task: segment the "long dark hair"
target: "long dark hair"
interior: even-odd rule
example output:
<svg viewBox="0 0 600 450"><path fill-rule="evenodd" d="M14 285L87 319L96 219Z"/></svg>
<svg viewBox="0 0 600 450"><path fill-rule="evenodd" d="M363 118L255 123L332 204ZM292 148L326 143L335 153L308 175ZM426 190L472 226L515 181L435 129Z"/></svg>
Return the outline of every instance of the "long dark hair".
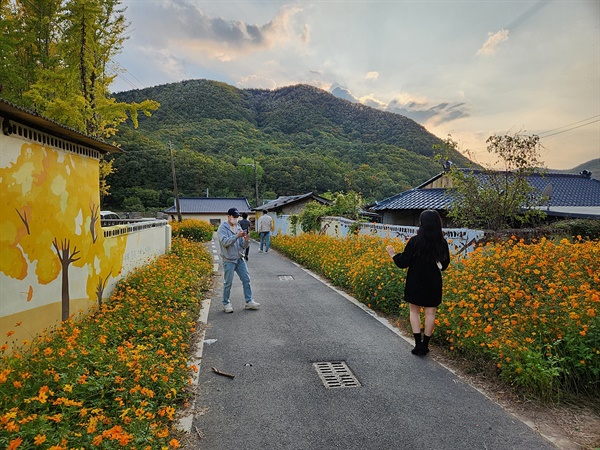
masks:
<svg viewBox="0 0 600 450"><path fill-rule="evenodd" d="M440 216L436 210L425 210L420 214L419 221L419 228L416 236L411 239L416 240L416 254L423 259L434 262L440 261L446 258L447 243L443 235L442 228L442 221Z"/></svg>

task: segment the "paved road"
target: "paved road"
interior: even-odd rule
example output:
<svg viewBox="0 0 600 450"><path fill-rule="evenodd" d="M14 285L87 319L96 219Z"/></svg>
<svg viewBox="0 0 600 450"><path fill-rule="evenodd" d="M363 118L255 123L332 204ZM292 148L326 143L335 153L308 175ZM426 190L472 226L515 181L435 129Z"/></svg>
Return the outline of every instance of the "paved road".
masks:
<svg viewBox="0 0 600 450"><path fill-rule="evenodd" d="M221 271L209 310L193 426L204 435L201 448L210 450L309 449L431 449L435 450L480 449L552 449L556 448L530 428L428 357L421 358L410 354L411 345L392 330L305 270L273 250L259 254L257 244L252 244L249 263L254 299L262 305L259 311L244 310L241 284L236 275L232 291L233 314L222 313L220 298L222 275ZM314 366L314 362L341 362L345 362L361 387L326 388ZM232 379L214 373L211 367L236 376ZM219 249L214 241L209 248Z"/></svg>

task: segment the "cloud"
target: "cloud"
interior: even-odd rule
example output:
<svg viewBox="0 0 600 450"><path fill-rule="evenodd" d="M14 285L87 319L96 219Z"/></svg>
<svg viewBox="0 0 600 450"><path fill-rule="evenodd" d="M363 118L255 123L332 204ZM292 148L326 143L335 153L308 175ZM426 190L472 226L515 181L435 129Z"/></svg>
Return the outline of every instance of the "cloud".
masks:
<svg viewBox="0 0 600 450"><path fill-rule="evenodd" d="M238 82L236 84L238 88L243 89L251 88L258 89L264 89L273 90L277 88L277 83L272 79L256 75L252 75L250 76L244 77Z"/></svg>
<svg viewBox="0 0 600 450"><path fill-rule="evenodd" d="M432 105L430 101L423 97L402 93L386 105L385 110L391 112L403 115L421 124L425 125L432 126L470 116L467 104L463 102L459 103L442 102L437 104Z"/></svg>
<svg viewBox="0 0 600 450"><path fill-rule="evenodd" d="M406 93L401 93L389 102L382 101L372 94L367 95L359 98L355 97L347 87L342 86L338 83L334 83L329 90L334 96L353 102L361 104L385 111L403 115L423 125L433 126L463 118L470 117L468 106L465 102L456 103L444 102L433 105L427 98Z"/></svg>
<svg viewBox="0 0 600 450"><path fill-rule="evenodd" d="M308 25L299 25L294 22L294 17L303 10L299 7L289 6L281 8L271 21L262 25L251 24L240 20L229 20L219 17L211 17L198 8L190 1L167 1L162 3L163 9L163 19L171 25L166 33L162 34L162 46L182 48L207 54L212 58L225 62L233 60L240 55L285 45L293 40L305 46L310 40L310 29Z"/></svg>
<svg viewBox="0 0 600 450"><path fill-rule="evenodd" d="M495 33L488 33L488 38L481 48L477 51L476 55L478 56L482 55L485 56L489 56L495 54L497 46L503 42L507 41L509 37L509 30L503 29Z"/></svg>
<svg viewBox="0 0 600 450"><path fill-rule="evenodd" d="M354 103L358 103L359 101L351 92L347 87L342 86L338 83L334 83L330 88L330 92L335 96L349 101Z"/></svg>
<svg viewBox="0 0 600 450"><path fill-rule="evenodd" d="M365 75L365 79L368 80L377 80L377 79L379 76L379 72L375 71L370 71Z"/></svg>

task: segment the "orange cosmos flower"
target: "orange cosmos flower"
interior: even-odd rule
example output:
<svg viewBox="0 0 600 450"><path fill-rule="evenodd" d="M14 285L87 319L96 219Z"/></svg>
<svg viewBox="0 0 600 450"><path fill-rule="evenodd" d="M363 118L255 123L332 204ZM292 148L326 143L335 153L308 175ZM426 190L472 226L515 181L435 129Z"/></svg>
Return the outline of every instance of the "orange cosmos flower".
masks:
<svg viewBox="0 0 600 450"><path fill-rule="evenodd" d="M21 437L15 439L10 442L8 448L7 446L7 450L14 450L18 448L21 444L23 441Z"/></svg>

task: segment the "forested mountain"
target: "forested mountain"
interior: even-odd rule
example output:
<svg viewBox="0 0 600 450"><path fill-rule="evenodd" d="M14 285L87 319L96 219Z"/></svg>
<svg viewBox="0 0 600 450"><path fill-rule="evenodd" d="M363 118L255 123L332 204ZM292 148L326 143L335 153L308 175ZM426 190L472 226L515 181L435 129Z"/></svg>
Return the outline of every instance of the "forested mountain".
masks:
<svg viewBox="0 0 600 450"><path fill-rule="evenodd" d="M434 146L443 142L411 119L340 99L325 91L306 85L291 86L275 90L239 89L223 83L207 80L191 80L114 94L119 102L140 102L147 99L158 101L161 106L151 117L140 116L138 130L123 124L113 141L121 146L125 153L117 156L114 162L115 173L108 177L112 195L104 199L105 206L119 210L150 209L172 206L173 188L169 155L169 142L173 150L179 193L183 196L244 196L254 205L255 174L252 165L256 160L260 199L312 191L318 193L354 190L361 193L367 201L381 199L418 185L440 171L441 164L433 160ZM469 161L457 152L452 152L449 157L458 165L464 165Z"/></svg>

